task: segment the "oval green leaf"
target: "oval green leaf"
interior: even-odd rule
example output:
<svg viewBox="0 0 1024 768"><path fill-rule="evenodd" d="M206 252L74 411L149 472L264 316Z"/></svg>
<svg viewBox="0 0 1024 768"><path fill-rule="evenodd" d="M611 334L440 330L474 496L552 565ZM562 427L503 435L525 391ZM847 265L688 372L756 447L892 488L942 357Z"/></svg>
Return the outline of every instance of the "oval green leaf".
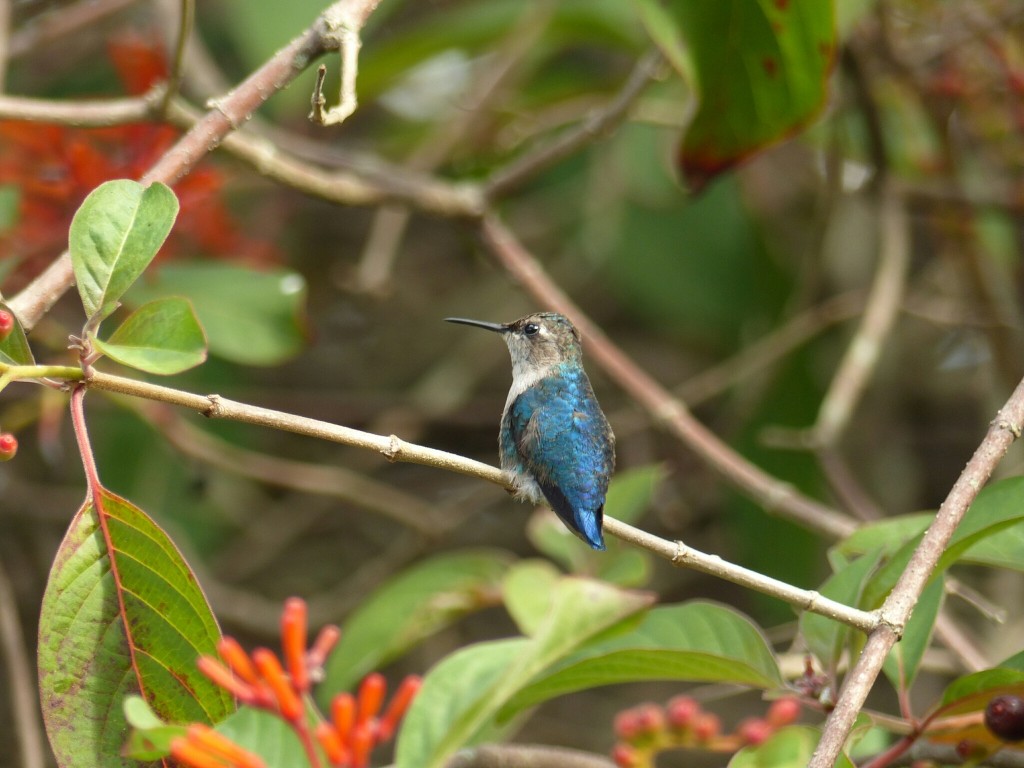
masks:
<svg viewBox="0 0 1024 768"><path fill-rule="evenodd" d="M780 729L760 745L745 747L736 753L728 764L729 768L804 768L809 762L820 739L820 730L809 726L793 726ZM853 764L847 756L841 753L835 764L836 768L853 768Z"/></svg>
<svg viewBox="0 0 1024 768"><path fill-rule="evenodd" d="M220 631L195 577L170 539L143 511L121 498L104 490L99 493L97 506L90 500L77 512L57 553L43 599L40 619L38 657L40 695L48 739L62 768L138 765L122 755L127 726L122 704L127 694L141 694L159 718L172 722L218 722L234 710L232 699L198 672L195 661L200 654L215 654Z"/></svg>
<svg viewBox="0 0 1024 768"><path fill-rule="evenodd" d="M69 235L69 247L75 279L87 316L92 316L105 305L118 301L148 266L169 234L178 212L178 200L168 186L157 182L146 187L134 181L124 179L106 182L91 192L73 217Z"/></svg>
<svg viewBox="0 0 1024 768"><path fill-rule="evenodd" d="M223 263L195 262L162 265L153 280L148 279L134 288L128 299L136 304L168 296L183 296L189 298L205 331L211 353L230 361L250 365L276 365L300 352L306 339L304 314L306 291L305 281L298 273L281 269L261 271Z"/></svg>
<svg viewBox="0 0 1024 768"><path fill-rule="evenodd" d="M623 591L600 582L567 577L560 580L553 589L550 609L529 640L512 641L512 652L506 649L495 657L487 656L487 681L467 685L465 670L449 665L450 659L428 674L423 686L447 692L448 703L441 705L442 696L424 698L422 692L415 701L398 745L397 764L399 768L439 768L459 749L498 727L497 713L532 679L597 636L609 631L647 607L653 599L651 595ZM422 712L427 707L443 707L443 713Z"/></svg>
<svg viewBox="0 0 1024 768"><path fill-rule="evenodd" d="M186 298L171 297L147 303L132 313L107 341L94 340L96 347L106 355L124 365L157 375L169 375L181 372L204 362L206 358L206 338L190 303Z"/></svg>
<svg viewBox="0 0 1024 768"><path fill-rule="evenodd" d="M7 337L0 341L0 362L10 365L33 365L35 361L27 341L27 337L21 324L16 315L5 302L0 302L0 309L7 311L14 319L14 325Z"/></svg>
<svg viewBox="0 0 1024 768"><path fill-rule="evenodd" d="M817 0L699 0L670 0L664 8L687 44L700 98L695 117L685 132L679 161L687 178L698 187L754 152L807 124L825 104L828 81L835 54L834 3ZM670 47L669 59L677 64L682 54ZM665 46L665 35L659 35L655 42ZM689 67L683 64L683 78L689 78Z"/></svg>
<svg viewBox="0 0 1024 768"><path fill-rule="evenodd" d="M510 717L521 709L567 693L611 684L649 680L682 680L698 682L726 682L767 689L783 686L783 680L775 657L759 629L747 618L730 608L712 603L698 601L681 605L659 607L650 611L636 628L627 633L585 646L525 686L502 710L500 718Z"/></svg>
<svg viewBox="0 0 1024 768"><path fill-rule="evenodd" d="M327 665L325 682L320 688L326 696L350 688L367 673L382 666L425 638L448 626L466 614L494 604L501 588L501 581L512 560L512 556L499 550L477 550L437 556L407 570L380 588L361 604L344 625L341 638Z"/></svg>

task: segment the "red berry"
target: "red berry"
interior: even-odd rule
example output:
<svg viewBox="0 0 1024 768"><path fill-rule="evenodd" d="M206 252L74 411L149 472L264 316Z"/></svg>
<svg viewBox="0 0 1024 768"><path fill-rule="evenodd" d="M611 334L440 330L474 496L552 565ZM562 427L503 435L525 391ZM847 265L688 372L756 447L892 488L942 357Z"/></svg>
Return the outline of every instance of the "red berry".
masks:
<svg viewBox="0 0 1024 768"><path fill-rule="evenodd" d="M799 700L793 697L788 696L774 701L770 706L766 715L766 719L768 723L777 728L795 722L800 715L801 707Z"/></svg>
<svg viewBox="0 0 1024 768"><path fill-rule="evenodd" d="M984 718L985 724L992 733L1002 740L1012 742L1024 740L1024 699L1015 695L1004 695L993 698L987 705Z"/></svg>
<svg viewBox="0 0 1024 768"><path fill-rule="evenodd" d="M13 329L15 324L14 316L7 310L0 310L0 341L4 340L10 333Z"/></svg>
<svg viewBox="0 0 1024 768"><path fill-rule="evenodd" d="M640 731L637 714L634 709L628 709L620 712L615 716L613 728L617 737L625 741L633 741L638 735Z"/></svg>
<svg viewBox="0 0 1024 768"><path fill-rule="evenodd" d="M772 726L766 721L760 718L747 718L737 727L736 732L742 742L746 744L756 745L762 743L768 739L774 730Z"/></svg>
<svg viewBox="0 0 1024 768"><path fill-rule="evenodd" d="M721 723L719 718L715 714L708 712L701 712L695 719L693 725L693 732L696 739L699 743L707 742L718 736L721 730Z"/></svg>
<svg viewBox="0 0 1024 768"><path fill-rule="evenodd" d="M669 723L673 728L681 730L688 728L693 722L696 717L701 711L701 705L694 698L687 696L677 696L668 701L666 710Z"/></svg>
<svg viewBox="0 0 1024 768"><path fill-rule="evenodd" d="M640 733L644 735L654 735L664 730L666 723L665 712L658 704L648 703L639 706L635 709Z"/></svg>
<svg viewBox="0 0 1024 768"><path fill-rule="evenodd" d="M616 744L612 751L612 759L618 768L635 768L638 762L635 750L631 746L624 744Z"/></svg>
<svg viewBox="0 0 1024 768"><path fill-rule="evenodd" d="M2 433L0 436L0 461L7 461L12 459L17 454L18 444L16 437L10 433Z"/></svg>

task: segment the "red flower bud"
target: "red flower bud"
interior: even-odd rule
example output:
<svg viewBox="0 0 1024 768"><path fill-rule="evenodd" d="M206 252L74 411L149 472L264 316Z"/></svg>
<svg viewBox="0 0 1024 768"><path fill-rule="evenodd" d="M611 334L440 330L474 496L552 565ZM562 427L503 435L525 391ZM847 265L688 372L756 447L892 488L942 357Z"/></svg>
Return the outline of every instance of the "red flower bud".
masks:
<svg viewBox="0 0 1024 768"><path fill-rule="evenodd" d="M686 696L677 696L669 700L666 709L669 725L675 729L682 730L688 728L693 722L696 717L702 710L700 703L692 697Z"/></svg>
<svg viewBox="0 0 1024 768"><path fill-rule="evenodd" d="M18 442L15 436L10 433L2 433L0 436L0 461L7 461L13 459L17 452L18 446Z"/></svg>
<svg viewBox="0 0 1024 768"><path fill-rule="evenodd" d="M187 731L188 738L191 743L204 749L209 753L224 759L237 768L265 768L265 763L259 756L245 749L211 728L203 724L196 723L190 726Z"/></svg>
<svg viewBox="0 0 1024 768"><path fill-rule="evenodd" d="M391 738L405 713L422 686L422 681L418 676L410 675L404 679L393 696L383 716L379 722L377 736L379 743Z"/></svg>
<svg viewBox="0 0 1024 768"><path fill-rule="evenodd" d="M718 736L721 730L721 722L716 714L708 712L701 712L695 719L693 725L693 733L698 743L705 743L713 739Z"/></svg>
<svg viewBox="0 0 1024 768"><path fill-rule="evenodd" d="M343 743L351 746L352 732L355 724L356 700L349 692L343 692L336 695L331 702L331 717L333 725Z"/></svg>
<svg viewBox="0 0 1024 768"><path fill-rule="evenodd" d="M252 654L252 658L261 676L273 692L282 716L288 721L295 722L303 716L303 707L298 694L294 689L286 676L278 658L267 648L256 648Z"/></svg>
<svg viewBox="0 0 1024 768"><path fill-rule="evenodd" d="M255 689L249 684L235 676L222 664L214 658L207 656L200 656L197 662L198 670L215 684L231 694L242 703L253 704L257 698Z"/></svg>
<svg viewBox="0 0 1024 768"><path fill-rule="evenodd" d="M637 756L633 747L625 744L616 744L612 751L612 759L619 768L635 768L638 764Z"/></svg>
<svg viewBox="0 0 1024 768"><path fill-rule="evenodd" d="M791 696L787 696L774 701L770 706L766 715L767 722L776 728L791 724L797 720L801 711L800 701L796 698Z"/></svg>
<svg viewBox="0 0 1024 768"><path fill-rule="evenodd" d="M300 693L309 692L310 680L306 659L307 625L307 605L301 598L293 597L285 601L281 621L282 649L286 667L291 677L294 689Z"/></svg>
<svg viewBox="0 0 1024 768"><path fill-rule="evenodd" d="M379 673L374 672L364 678L359 688L357 700L357 726L370 723L380 712L386 692L386 679Z"/></svg>
<svg viewBox="0 0 1024 768"><path fill-rule="evenodd" d="M639 705L634 711L637 719L637 726L639 734L644 735L654 735L664 730L666 723L665 711L658 705L651 703Z"/></svg>
<svg viewBox="0 0 1024 768"><path fill-rule="evenodd" d="M251 685L258 685L259 678L253 665L248 655L234 637L224 636L217 642L217 650L219 655L235 675Z"/></svg>
<svg viewBox="0 0 1024 768"><path fill-rule="evenodd" d="M15 324L14 316L8 310L0 310L0 342L6 339L14 328Z"/></svg>
<svg viewBox="0 0 1024 768"><path fill-rule="evenodd" d="M736 732L742 742L746 744L756 745L764 742L770 737L774 730L768 722L760 718L748 718L740 723L736 730Z"/></svg>
<svg viewBox="0 0 1024 768"><path fill-rule="evenodd" d="M342 766L347 765L351 757L335 728L330 723L322 722L316 726L315 735L323 750L332 766Z"/></svg>

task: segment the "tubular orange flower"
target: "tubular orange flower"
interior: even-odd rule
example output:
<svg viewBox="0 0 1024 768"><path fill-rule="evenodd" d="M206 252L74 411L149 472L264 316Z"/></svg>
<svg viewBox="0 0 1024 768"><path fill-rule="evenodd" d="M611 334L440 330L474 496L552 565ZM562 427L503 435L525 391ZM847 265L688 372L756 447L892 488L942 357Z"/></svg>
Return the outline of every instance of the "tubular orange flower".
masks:
<svg viewBox="0 0 1024 768"><path fill-rule="evenodd" d="M281 619L282 649L286 667L291 677L294 689L301 693L308 693L310 685L310 681L306 657L307 627L307 606L305 601L297 597L293 597L286 600Z"/></svg>
<svg viewBox="0 0 1024 768"><path fill-rule="evenodd" d="M253 665L248 655L237 641L232 636L224 636L217 642L217 651L223 660L231 670L236 675L251 685L258 685L259 678Z"/></svg>
<svg viewBox="0 0 1024 768"><path fill-rule="evenodd" d="M256 648L252 654L252 658L260 674L268 685L276 698L282 716L292 722L296 722L302 715L302 706L300 698L285 675L279 660L268 648Z"/></svg>
<svg viewBox="0 0 1024 768"><path fill-rule="evenodd" d="M210 753L226 760L232 765L238 768L265 768L265 763L259 756L245 749L211 728L203 724L196 723L190 726L187 731L187 735L191 744L201 747Z"/></svg>
<svg viewBox="0 0 1024 768"><path fill-rule="evenodd" d="M413 699L420 689L423 681L418 676L412 675L405 678L392 698L378 726L377 737L378 741L386 741L392 737L400 721L408 709Z"/></svg>
<svg viewBox="0 0 1024 768"><path fill-rule="evenodd" d="M348 764L350 755L336 729L330 723L322 722L316 726L315 735L332 766L343 766Z"/></svg>
<svg viewBox="0 0 1024 768"><path fill-rule="evenodd" d="M246 682L236 677L220 662L212 657L201 655L197 661L198 670L215 684L232 694L235 698L244 703L252 703L256 698L256 691Z"/></svg>
<svg viewBox="0 0 1024 768"><path fill-rule="evenodd" d="M320 631L307 655L307 664L310 669L311 676L322 677L322 669L328 656L340 638L340 629L334 625L326 625ZM319 679L313 681L319 682Z"/></svg>
<svg viewBox="0 0 1024 768"><path fill-rule="evenodd" d="M210 754L197 745L190 742L184 737L175 737L170 744L170 753L173 758L180 763L191 768L226 768L225 763L216 757Z"/></svg>
<svg viewBox="0 0 1024 768"><path fill-rule="evenodd" d="M356 703L354 697L349 692L341 692L334 697L331 704L331 715L333 724L343 744L351 746L353 729L355 722Z"/></svg>
<svg viewBox="0 0 1024 768"><path fill-rule="evenodd" d="M356 722L357 726L369 724L380 711L386 692L386 681L382 674L374 672L366 676L361 683L358 694L358 702Z"/></svg>
<svg viewBox="0 0 1024 768"><path fill-rule="evenodd" d="M369 764L369 759L370 753L374 745L374 736L372 728L367 722L363 724L357 724L352 735L352 768L367 768Z"/></svg>

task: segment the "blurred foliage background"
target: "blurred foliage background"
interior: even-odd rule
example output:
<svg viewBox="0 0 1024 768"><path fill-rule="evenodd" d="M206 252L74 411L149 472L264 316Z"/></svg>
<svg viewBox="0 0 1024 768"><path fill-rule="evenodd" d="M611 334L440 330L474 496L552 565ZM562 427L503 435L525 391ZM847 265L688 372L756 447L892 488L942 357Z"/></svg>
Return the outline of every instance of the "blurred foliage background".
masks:
<svg viewBox="0 0 1024 768"><path fill-rule="evenodd" d="M698 187L681 178L677 157L690 94L667 69L638 97L625 124L527 182L501 204L506 220L571 296L644 368L683 397L704 423L750 460L804 491L865 519L936 507L1021 373L1021 160L1024 153L1024 12L1013 0L838 0L838 43L823 111L807 128ZM377 432L495 462L497 425L510 377L507 352L496 338L441 323L450 314L505 322L538 309L489 258L467 223L396 208L341 208L269 182L244 165L216 153L201 168L217 175L194 188L201 210L221 205L223 218L205 226L232 239L198 235L170 247L157 276L138 288L140 295L185 286L206 323L222 323L209 363L175 380L175 385ZM375 588L428 556L483 546L533 558L528 509L481 482L324 443L96 395L88 399L105 484L152 513L190 558L225 629L252 641L272 642L280 600L299 593L310 601L313 623L344 620ZM254 127L279 145L322 167L363 168L384 161L453 179L479 179L609 101L650 44L633 3L619 1L384 0L364 34L359 79L360 110L340 128L316 128L306 120L313 71L270 100ZM591 364L589 373L617 435L619 468L662 467L640 526L802 586L815 587L826 576L825 540L749 502L666 434ZM60 395L9 389L0 397L0 423L20 434L18 461L0 467L0 553L31 636L51 558L84 490ZM119 94L130 88L110 51L112 43L161 50L177 4L104 0L88 3L28 0L13 3L7 91L57 97ZM911 217L911 251L898 317L862 400L838 442L819 451L802 449L794 431L810 427L860 318L877 268L883 183L896 192ZM183 90L197 105L243 78L321 12L323 0L201 2ZM547 704L527 725L528 738L606 751L616 709L676 692L675 685L608 689ZM748 611L786 649L795 616L782 604L652 559L640 580L667 602L706 596ZM0 217L8 228L2 268L8 297L62 248L60 210L45 222L58 241L41 245L25 233L24 189L9 172L0 196ZM420 671L460 644L513 631L492 595L480 594L472 616L439 632L398 662L394 672ZM67 299L32 334L39 359L67 360L66 338L83 320ZM66 134L38 150L37 182L82 171L82 148ZM1017 614L1009 626L975 622L971 634L995 659L1021 624ZM44 136L3 125L2 171ZM974 583L1009 607L1022 601L1020 579L1003 575L1000 584ZM326 494L291 487L314 477L313 467L339 468ZM727 721L758 705L744 699L720 704ZM0 696L0 741L9 742L10 701ZM111 156L131 168L133 145L119 137ZM999 472L1018 474L1021 458L1014 453Z"/></svg>

